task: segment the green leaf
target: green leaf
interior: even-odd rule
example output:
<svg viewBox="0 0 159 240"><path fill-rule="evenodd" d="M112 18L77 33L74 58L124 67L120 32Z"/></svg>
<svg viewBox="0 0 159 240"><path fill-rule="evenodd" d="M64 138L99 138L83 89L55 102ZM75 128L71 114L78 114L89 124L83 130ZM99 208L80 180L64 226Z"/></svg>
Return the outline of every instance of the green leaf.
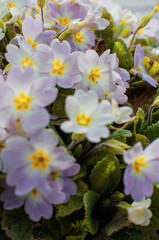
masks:
<svg viewBox="0 0 159 240"><path fill-rule="evenodd" d="M136 118L134 122L134 132L136 133L140 133L142 127L145 119L145 115L143 110L140 108L139 108L136 114Z"/></svg>
<svg viewBox="0 0 159 240"><path fill-rule="evenodd" d="M146 136L139 134L135 134L135 142L138 143L136 142L141 142L141 143L143 147L144 148L148 146L149 142L148 138Z"/></svg>
<svg viewBox="0 0 159 240"><path fill-rule="evenodd" d="M9 240L9 239L5 234L4 232L0 230L0 240Z"/></svg>
<svg viewBox="0 0 159 240"><path fill-rule="evenodd" d="M115 131L111 134L110 138L113 139L115 139L119 141L121 141L125 143L126 143L126 141L128 137L132 137L132 135L131 131L123 129L120 129Z"/></svg>
<svg viewBox="0 0 159 240"><path fill-rule="evenodd" d="M85 209L84 224L86 227L89 233L91 233L93 235L97 232L99 224L98 220L94 219L92 216L92 212L97 200L98 200L100 196L96 192L92 191L87 191L89 192L85 193L83 200Z"/></svg>
<svg viewBox="0 0 159 240"><path fill-rule="evenodd" d="M53 110L53 114L59 116L60 118L64 118L68 116L67 115L65 111L65 102L66 98L68 95L72 95L74 91L71 89L60 89L59 92L58 96L55 102L54 102L52 110Z"/></svg>
<svg viewBox="0 0 159 240"><path fill-rule="evenodd" d="M32 236L32 223L31 221L23 210L24 209L16 209L18 210L8 211L4 211L2 214L2 221L1 219L2 230L4 230L6 231L6 235L13 240L29 240L33 239Z"/></svg>
<svg viewBox="0 0 159 240"><path fill-rule="evenodd" d="M83 195L88 189L88 188L87 184L86 184L80 180L78 180L77 183L77 194L73 196L70 197L70 201L66 204L64 205L60 204L62 205L58 205L56 206L57 212L57 216L58 218L63 217L65 217L71 214L76 211L77 211L83 207Z"/></svg>
<svg viewBox="0 0 159 240"><path fill-rule="evenodd" d="M153 124L152 125L147 127L147 129L143 131L143 133L149 140L151 142L158 138L159 138L159 120L157 123Z"/></svg>
<svg viewBox="0 0 159 240"><path fill-rule="evenodd" d="M115 188L118 184L120 180L121 174L120 165L118 160L114 155L110 154L109 154L95 165L91 172L90 179L91 189L97 192L98 193L104 193L107 189L107 191L115 189Z"/></svg>
<svg viewBox="0 0 159 240"><path fill-rule="evenodd" d="M94 31L96 36L97 37L105 40L105 46L107 46L110 41L113 37L114 29L115 31L115 26L114 21L111 15L104 9L103 10L102 18L103 18L109 21L110 24L109 25L106 29L102 31L97 31L99 30Z"/></svg>
<svg viewBox="0 0 159 240"><path fill-rule="evenodd" d="M145 56L143 62L142 62L146 69L148 73L151 77L155 78L157 73L159 73L159 63L156 61L149 58Z"/></svg>
<svg viewBox="0 0 159 240"><path fill-rule="evenodd" d="M126 225L127 216L121 212L119 210L116 214L110 221L106 227L106 230L107 236L111 236L113 233L117 232L125 227Z"/></svg>
<svg viewBox="0 0 159 240"><path fill-rule="evenodd" d="M106 147L107 146L100 146L102 147L98 148L92 152L93 153L88 154L86 162L89 167L93 166L98 162L102 160L109 152Z"/></svg>
<svg viewBox="0 0 159 240"><path fill-rule="evenodd" d="M119 39L118 40L114 40L109 46L111 50L112 53L116 53L117 56L119 60L119 67L124 68L127 70L131 70L129 69L133 68L133 58L132 54L130 50L126 45L123 40Z"/></svg>
<svg viewBox="0 0 159 240"><path fill-rule="evenodd" d="M125 229L123 230L118 233L117 233L114 235L112 237L113 240L143 240L141 233L138 231L137 231L130 229Z"/></svg>
<svg viewBox="0 0 159 240"><path fill-rule="evenodd" d="M85 176L87 172L86 164L85 163L80 166L80 171L74 176L72 178L74 181L79 179Z"/></svg>
<svg viewBox="0 0 159 240"><path fill-rule="evenodd" d="M52 218L48 220L44 220L42 223L42 227L43 235L44 235L42 239L39 240L61 240L62 238L62 236L60 230L60 225L58 221L56 220L54 216Z"/></svg>

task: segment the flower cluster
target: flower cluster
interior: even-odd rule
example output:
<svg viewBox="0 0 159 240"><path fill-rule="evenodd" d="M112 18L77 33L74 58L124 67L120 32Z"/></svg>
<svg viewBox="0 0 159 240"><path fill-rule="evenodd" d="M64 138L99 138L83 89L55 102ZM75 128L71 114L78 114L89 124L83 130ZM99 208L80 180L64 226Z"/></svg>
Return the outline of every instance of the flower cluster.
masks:
<svg viewBox="0 0 159 240"><path fill-rule="evenodd" d="M152 216L151 211L147 209L151 203L151 198L154 188L153 183L159 184L159 136L153 136L148 139L149 132L146 127L151 121L151 109L147 117L140 108L136 114L136 103L146 108L141 99L137 100L138 94L133 97L134 101L127 102L136 86L155 90L158 86L157 78L159 70L157 61L151 59L152 53L140 40L148 28L152 17L159 11L158 3L151 13L147 14L138 23L138 16L133 14L129 10L121 8L110 0L103 1L81 0L0 0L0 175L2 172L4 180L0 181L3 190L0 199L3 203L4 209L11 210L24 206L25 211L33 221L38 222L41 218L50 219L54 209L63 203L63 207L70 203L70 208L65 217L74 212L82 209L80 216L84 216L83 211L87 211L84 220L78 220L75 224L80 226L78 230L83 231L82 240L87 231L92 235L96 233L93 226L94 221L87 226L95 200L101 193L103 205L103 196L110 195L109 200L114 198L111 195L118 184L115 179L122 175L124 190L125 195L130 195L134 201L128 209L128 220L132 223L144 226L148 225ZM86 200L90 199L82 196L86 193L94 196L91 207L88 212ZM71 198L78 192L76 196L83 200L75 206L71 204L77 198ZM99 159L93 158L92 153L99 150ZM151 107L158 107L156 99ZM72 221L70 231L74 233ZM121 155L119 162L115 155ZM73 238L69 233L63 233L67 236ZM86 175L87 166L90 177ZM125 168L124 175L119 173ZM157 111L155 118L159 117ZM77 189L78 183L81 189ZM110 174L114 174L112 179Z"/></svg>

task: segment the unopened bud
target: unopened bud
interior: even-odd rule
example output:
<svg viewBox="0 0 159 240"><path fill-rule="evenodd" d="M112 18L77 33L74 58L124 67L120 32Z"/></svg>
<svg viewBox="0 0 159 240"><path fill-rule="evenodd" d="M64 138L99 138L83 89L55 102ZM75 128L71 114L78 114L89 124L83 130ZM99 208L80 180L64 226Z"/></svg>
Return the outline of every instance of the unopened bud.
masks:
<svg viewBox="0 0 159 240"><path fill-rule="evenodd" d="M131 147L126 144L117 140L108 140L110 141L106 142L107 149L112 153L114 154L123 155L125 151L125 149L129 149Z"/></svg>
<svg viewBox="0 0 159 240"><path fill-rule="evenodd" d="M85 139L85 135L83 134L74 134L76 133L72 134L72 139L77 142L80 142L84 140Z"/></svg>
<svg viewBox="0 0 159 240"><path fill-rule="evenodd" d="M152 105L154 107L159 108L159 96L157 97L156 97Z"/></svg>
<svg viewBox="0 0 159 240"><path fill-rule="evenodd" d="M154 15L154 11L153 11L149 13L146 13L143 18L139 21L138 29L140 29L146 26L152 18Z"/></svg>
<svg viewBox="0 0 159 240"><path fill-rule="evenodd" d="M66 30L62 33L60 35L58 38L60 41L68 40L71 36L72 35L69 31L68 29Z"/></svg>
<svg viewBox="0 0 159 240"><path fill-rule="evenodd" d="M46 0L37 0L37 3L40 8L43 8L45 6L46 2Z"/></svg>
<svg viewBox="0 0 159 240"><path fill-rule="evenodd" d="M3 31L5 34L6 28L5 24L3 20L0 20L0 27Z"/></svg>

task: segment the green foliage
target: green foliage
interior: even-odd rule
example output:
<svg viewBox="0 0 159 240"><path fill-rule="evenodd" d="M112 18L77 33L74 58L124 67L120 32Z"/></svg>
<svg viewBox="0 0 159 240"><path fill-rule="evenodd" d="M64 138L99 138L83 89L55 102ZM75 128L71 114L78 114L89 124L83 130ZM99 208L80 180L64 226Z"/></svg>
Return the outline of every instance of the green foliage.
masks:
<svg viewBox="0 0 159 240"><path fill-rule="evenodd" d="M63 205L64 204L60 205L59 205L56 207L57 211L57 216L58 218L65 217L72 214L73 212L77 211L83 207L83 195L88 189L87 185L83 182L80 180L78 180L77 183L77 194L73 196L70 197L70 201L67 204Z"/></svg>
<svg viewBox="0 0 159 240"><path fill-rule="evenodd" d="M141 142L141 143L143 147L143 148L147 147L147 146L149 143L149 141L146 136L139 134L135 134L135 142L138 143L136 142Z"/></svg>
<svg viewBox="0 0 159 240"><path fill-rule="evenodd" d="M132 137L132 135L131 131L123 129L118 129L120 130L117 130L112 133L110 138L113 139L115 139L123 142L126 143L127 138Z"/></svg>
<svg viewBox="0 0 159 240"><path fill-rule="evenodd" d="M4 211L2 214L2 221L1 219L2 230L5 230L7 236L13 240L31 240L33 239L32 234L33 224L23 210L24 209L16 209L18 210L8 211Z"/></svg>
<svg viewBox="0 0 159 240"><path fill-rule="evenodd" d="M109 154L100 161L95 165L91 172L90 179L91 189L97 192L98 193L103 193L107 190L108 192L109 190L113 191L118 184L120 180L121 174L120 165L118 160L114 155L110 154Z"/></svg>
<svg viewBox="0 0 159 240"><path fill-rule="evenodd" d="M59 92L58 96L55 102L54 102L52 110L53 110L53 114L59 116L60 118L64 118L68 116L66 115L65 110L65 102L66 98L68 95L72 95L74 91L71 89L60 89Z"/></svg>
<svg viewBox="0 0 159 240"><path fill-rule="evenodd" d="M100 161L109 153L106 147L107 146L102 146L93 151L89 154L88 154L86 162L89 167L93 166L98 162Z"/></svg>
<svg viewBox="0 0 159 240"><path fill-rule="evenodd" d="M129 230L127 229L122 230L121 232L117 233L114 235L113 235L111 239L114 240L145 240L142 238L142 234L138 231L133 230L129 229ZM149 239L144 239L147 240Z"/></svg>
<svg viewBox="0 0 159 240"><path fill-rule="evenodd" d="M119 60L119 67L124 68L127 70L131 70L129 69L133 68L133 57L131 53L131 52L126 45L123 40L117 39L119 40L116 40L112 41L109 47L110 47L112 53L114 53L115 52Z"/></svg>
<svg viewBox="0 0 159 240"><path fill-rule="evenodd" d="M143 62L142 62L146 69L148 73L151 77L155 78L157 73L159 73L159 64L158 62L147 57L144 57L144 58Z"/></svg>
<svg viewBox="0 0 159 240"><path fill-rule="evenodd" d="M94 31L96 36L97 37L105 40L105 44L106 48L107 46L110 41L111 40L112 40L115 27L115 25L112 17L104 8L103 11L102 18L106 19L108 20L110 24L105 30L101 31Z"/></svg>
<svg viewBox="0 0 159 240"><path fill-rule="evenodd" d="M140 108L139 108L136 114L136 118L134 122L134 132L136 133L140 133L141 130L145 119L145 115L143 110Z"/></svg>
<svg viewBox="0 0 159 240"><path fill-rule="evenodd" d="M151 142L157 138L159 138L159 120L157 123L153 124L152 125L147 127L147 129L143 131L144 134L149 140Z"/></svg>
<svg viewBox="0 0 159 240"><path fill-rule="evenodd" d="M97 232L99 224L98 220L97 220L92 217L92 212L97 200L99 199L100 195L93 191L87 191L89 192L85 193L83 200L85 209L84 224L86 227L87 231L93 235Z"/></svg>

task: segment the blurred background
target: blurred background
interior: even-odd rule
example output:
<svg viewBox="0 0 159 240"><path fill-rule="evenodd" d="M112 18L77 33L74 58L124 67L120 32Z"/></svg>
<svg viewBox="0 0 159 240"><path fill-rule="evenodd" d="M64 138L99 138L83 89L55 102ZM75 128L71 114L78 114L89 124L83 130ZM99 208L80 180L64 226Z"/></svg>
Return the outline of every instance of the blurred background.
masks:
<svg viewBox="0 0 159 240"><path fill-rule="evenodd" d="M132 10L133 12L136 11L134 12L138 11L136 12L148 11L148 10L153 8L155 6L155 2L157 1L154 0L113 0L114 3L116 3L120 4L123 8L127 8Z"/></svg>

